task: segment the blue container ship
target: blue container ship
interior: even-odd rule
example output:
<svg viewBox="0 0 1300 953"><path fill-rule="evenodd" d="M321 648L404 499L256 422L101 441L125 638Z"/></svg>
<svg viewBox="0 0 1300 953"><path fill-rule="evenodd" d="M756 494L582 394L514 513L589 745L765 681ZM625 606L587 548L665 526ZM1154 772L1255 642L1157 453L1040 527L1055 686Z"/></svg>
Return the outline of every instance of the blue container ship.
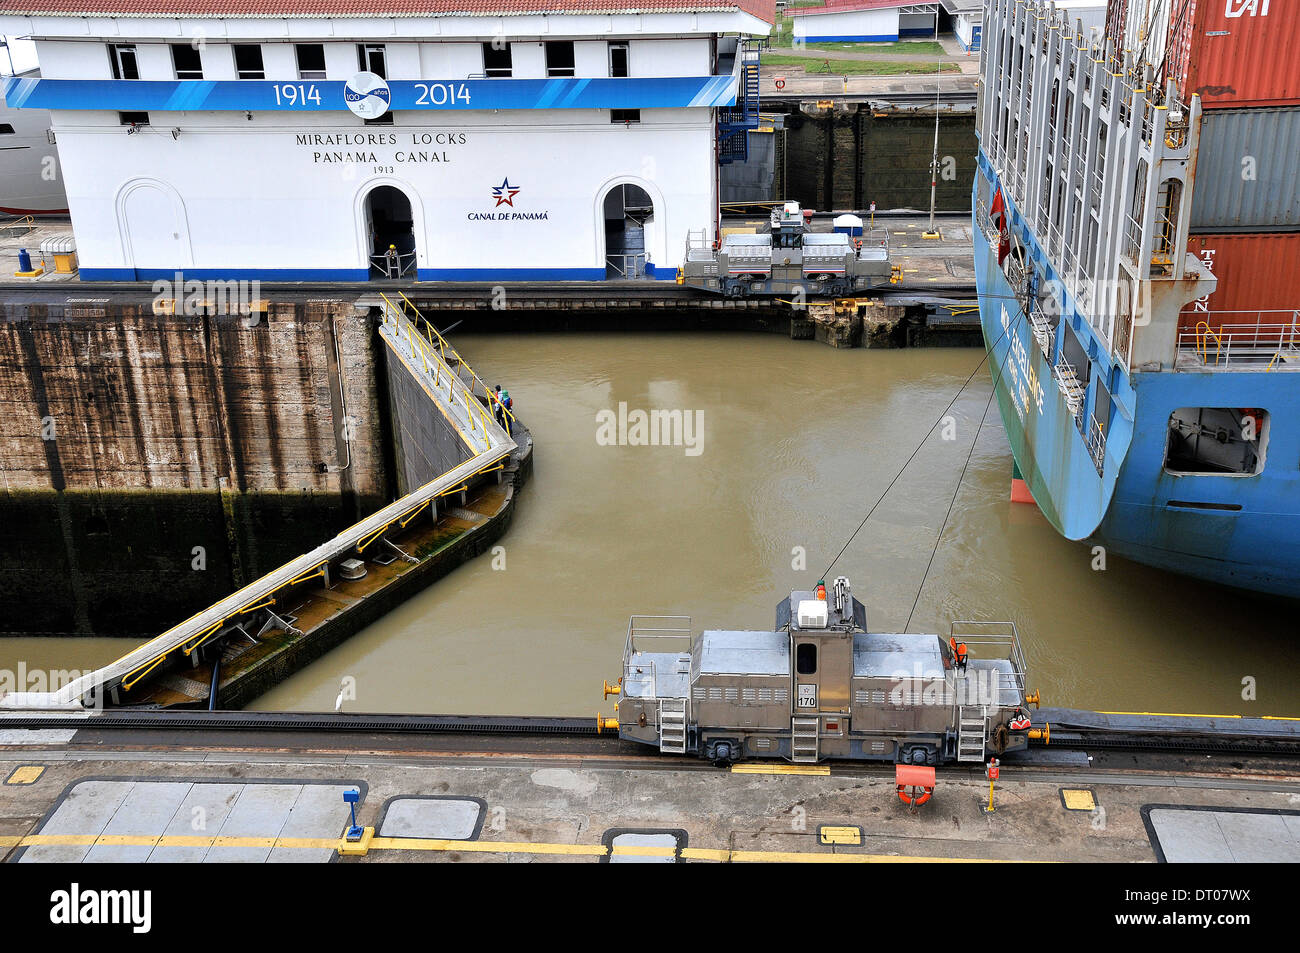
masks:
<svg viewBox="0 0 1300 953"><path fill-rule="evenodd" d="M1224 585L1300 598L1300 332L1295 311L1214 312L1204 306L1219 281L1203 260L1188 252L1194 188L1213 187L1195 179L1202 124L1200 97L1183 95L1140 55L1095 31L1085 36L1052 7L1022 0L991 0L986 7L977 126L980 146L972 199L974 250L982 327L998 402L1018 473L1045 517L1065 538L1090 541L1131 560Z"/></svg>

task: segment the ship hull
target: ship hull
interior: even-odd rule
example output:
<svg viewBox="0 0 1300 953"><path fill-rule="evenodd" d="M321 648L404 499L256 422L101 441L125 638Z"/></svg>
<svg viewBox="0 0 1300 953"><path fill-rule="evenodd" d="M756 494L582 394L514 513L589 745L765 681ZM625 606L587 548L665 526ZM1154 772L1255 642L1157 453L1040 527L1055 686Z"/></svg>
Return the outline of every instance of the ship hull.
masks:
<svg viewBox="0 0 1300 953"><path fill-rule="evenodd" d="M1130 374L1127 368L1094 367L1092 375L1114 384L1114 411L1105 422L1104 452L1090 447L1086 432L1052 375L1053 363L1036 342L1029 321L978 220L972 228L982 330L1000 412L1016 465L1044 516L1065 537L1105 547L1106 553L1218 584L1300 599L1300 427L1296 427L1300 380L1290 372L1163 371ZM1164 466L1171 413L1186 407L1264 408L1271 422L1264 468L1258 474L1177 474ZM1022 233L1028 257L1044 280L1055 279L1032 234ZM992 196L998 183L982 152L974 195ZM1087 320L1067 312L1061 322L1074 321L1086 340ZM1008 200L1008 218L1019 224L1019 215Z"/></svg>

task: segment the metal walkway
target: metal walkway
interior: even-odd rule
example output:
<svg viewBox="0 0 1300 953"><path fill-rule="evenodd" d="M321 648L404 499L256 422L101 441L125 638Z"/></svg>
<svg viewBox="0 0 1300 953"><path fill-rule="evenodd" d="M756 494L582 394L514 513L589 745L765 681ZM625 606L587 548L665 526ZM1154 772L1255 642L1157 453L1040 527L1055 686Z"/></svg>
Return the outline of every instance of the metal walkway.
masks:
<svg viewBox="0 0 1300 953"><path fill-rule="evenodd" d="M485 401L491 400L488 389L442 336L425 320L403 294L396 301L381 295L377 302L383 313L381 337L413 374L434 403L461 434L471 458L345 530L331 540L299 556L104 667L50 692L13 692L0 696L0 709L78 709L101 706L106 698L120 703L122 695L169 659L188 658L201 646L240 628L245 636L275 627L290 628L292 624L277 613L277 593L319 577L328 587L331 565L377 543L391 527L404 527L427 509L436 515L436 499L464 490L473 476L501 468L517 444L495 420Z"/></svg>

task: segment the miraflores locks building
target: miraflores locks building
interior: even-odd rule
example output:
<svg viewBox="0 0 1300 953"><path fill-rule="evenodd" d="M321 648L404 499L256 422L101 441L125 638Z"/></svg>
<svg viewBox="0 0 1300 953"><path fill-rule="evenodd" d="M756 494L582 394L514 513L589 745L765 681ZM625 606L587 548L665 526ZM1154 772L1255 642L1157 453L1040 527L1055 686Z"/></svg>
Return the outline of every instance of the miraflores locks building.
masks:
<svg viewBox="0 0 1300 953"><path fill-rule="evenodd" d="M743 39L770 33L773 0L17 0L18 9L0 14L0 33L34 39L41 77L5 80L10 105L50 110L84 280L148 280L183 273L200 279L355 280L398 274L432 280L598 280L622 275L673 278L691 230L716 235L718 170L751 66L756 94L757 69Z"/></svg>

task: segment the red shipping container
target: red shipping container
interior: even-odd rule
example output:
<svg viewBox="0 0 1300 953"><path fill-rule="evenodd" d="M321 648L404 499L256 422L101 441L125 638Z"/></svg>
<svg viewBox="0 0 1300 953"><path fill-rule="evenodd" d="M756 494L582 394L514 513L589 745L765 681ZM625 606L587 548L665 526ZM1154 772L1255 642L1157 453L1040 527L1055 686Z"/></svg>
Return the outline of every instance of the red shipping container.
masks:
<svg viewBox="0 0 1300 953"><path fill-rule="evenodd" d="M1187 13L1178 15L1182 4L1173 2L1176 18L1170 25L1168 57L1170 72L1185 100L1195 93L1200 95L1203 108L1218 108L1300 104L1300 73L1295 58L1300 48L1300 5L1293 0L1188 0Z"/></svg>
<svg viewBox="0 0 1300 953"><path fill-rule="evenodd" d="M1240 325L1275 325L1292 323L1291 310L1300 308L1300 232L1274 232L1270 233L1230 233L1193 235L1189 240L1189 252L1205 263L1218 280L1217 289L1205 299L1187 306L1180 317L1180 329L1193 330L1198 321L1205 320L1213 327ZM1260 311L1274 313L1260 315Z"/></svg>

